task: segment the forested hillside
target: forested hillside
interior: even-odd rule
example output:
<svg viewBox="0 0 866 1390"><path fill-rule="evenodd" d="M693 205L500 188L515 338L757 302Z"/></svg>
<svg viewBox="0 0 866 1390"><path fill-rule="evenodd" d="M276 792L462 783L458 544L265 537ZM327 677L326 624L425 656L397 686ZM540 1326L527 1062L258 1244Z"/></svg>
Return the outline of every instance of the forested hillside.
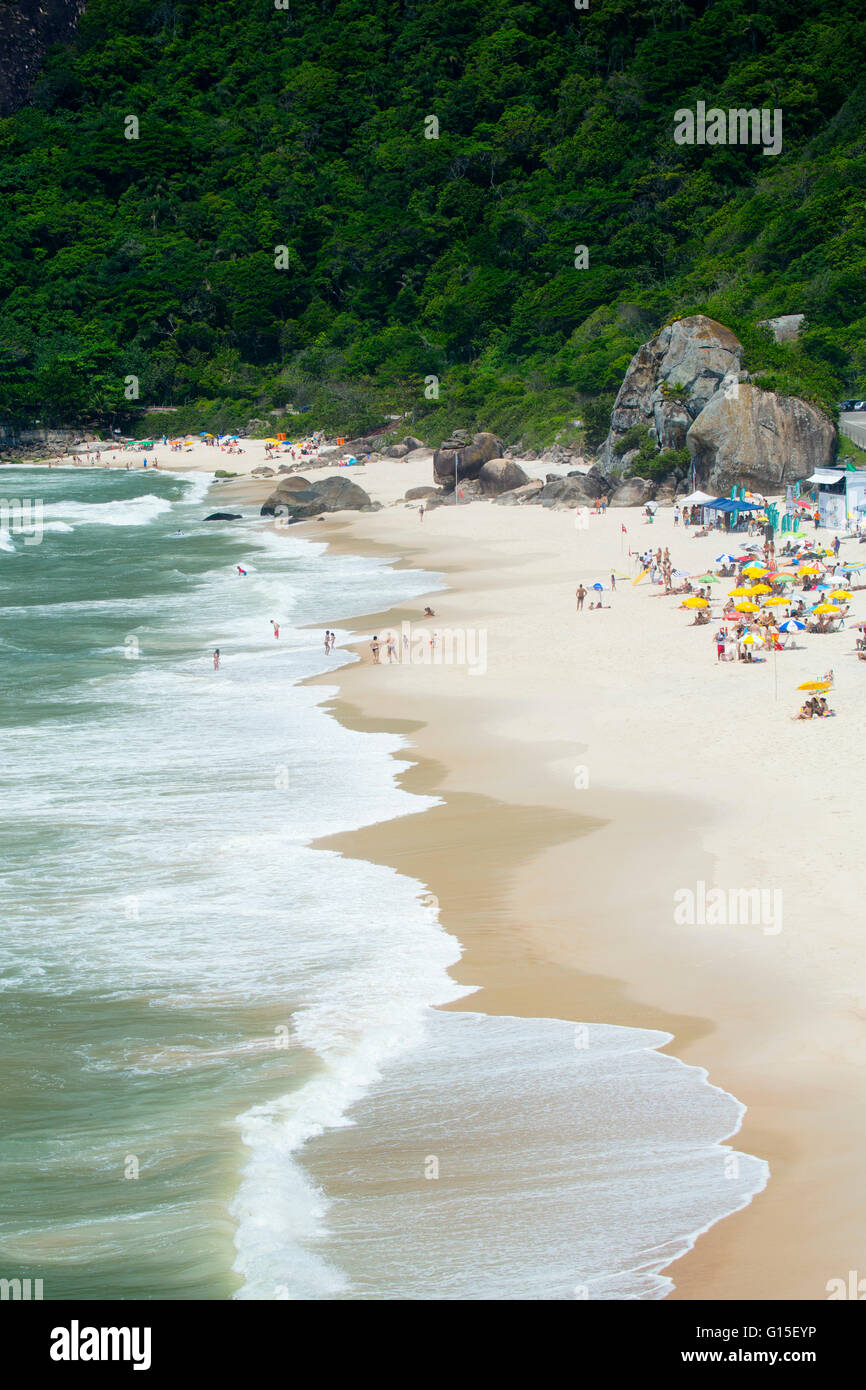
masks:
<svg viewBox="0 0 866 1390"><path fill-rule="evenodd" d="M832 405L840 395L866 395L866 18L861 0L594 0L582 12L569 0L298 0L233 3L229 0L90 0L72 44L50 50L27 107L0 122L0 417L9 422L148 421L132 408L184 406L174 424L236 426L292 402L306 425L362 431L405 409L431 441L461 423L540 443L582 414L595 432L636 346L674 315L703 311L731 326L747 345L747 367L768 372L762 383ZM774 159L757 147L677 145L673 113L700 100L716 106L781 108L784 148ZM808 328L799 345L776 346L756 322L783 313L806 313ZM139 401L124 398L128 377L139 379ZM578 244L588 247L589 268L574 267Z"/></svg>

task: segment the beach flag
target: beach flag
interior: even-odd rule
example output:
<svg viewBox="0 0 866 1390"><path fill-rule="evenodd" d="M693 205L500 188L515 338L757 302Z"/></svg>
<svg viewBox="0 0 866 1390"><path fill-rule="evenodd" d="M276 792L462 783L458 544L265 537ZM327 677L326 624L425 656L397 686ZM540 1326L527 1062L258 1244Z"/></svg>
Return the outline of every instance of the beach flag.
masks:
<svg viewBox="0 0 866 1390"><path fill-rule="evenodd" d="M627 528L623 523L621 526L621 530L623 534L627 534Z"/></svg>

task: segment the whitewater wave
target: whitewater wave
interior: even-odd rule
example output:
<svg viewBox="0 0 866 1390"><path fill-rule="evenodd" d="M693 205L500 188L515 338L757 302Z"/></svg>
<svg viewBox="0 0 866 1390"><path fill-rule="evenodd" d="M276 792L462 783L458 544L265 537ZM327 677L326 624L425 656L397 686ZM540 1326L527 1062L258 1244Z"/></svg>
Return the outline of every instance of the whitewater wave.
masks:
<svg viewBox="0 0 866 1390"><path fill-rule="evenodd" d="M145 526L172 508L171 500L151 494L147 494L137 498L100 503L90 503L69 501L50 503L44 508L44 514L50 522L61 521L68 524L68 530L77 525L104 525L120 527L131 526Z"/></svg>

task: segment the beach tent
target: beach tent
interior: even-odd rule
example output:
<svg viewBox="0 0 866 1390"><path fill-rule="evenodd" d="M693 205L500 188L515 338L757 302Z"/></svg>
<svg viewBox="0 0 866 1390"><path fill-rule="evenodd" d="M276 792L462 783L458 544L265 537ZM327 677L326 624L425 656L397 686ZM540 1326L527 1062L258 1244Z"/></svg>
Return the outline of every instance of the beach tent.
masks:
<svg viewBox="0 0 866 1390"><path fill-rule="evenodd" d="M711 496L699 490L697 490L680 500L682 506L702 505L712 501Z"/></svg>

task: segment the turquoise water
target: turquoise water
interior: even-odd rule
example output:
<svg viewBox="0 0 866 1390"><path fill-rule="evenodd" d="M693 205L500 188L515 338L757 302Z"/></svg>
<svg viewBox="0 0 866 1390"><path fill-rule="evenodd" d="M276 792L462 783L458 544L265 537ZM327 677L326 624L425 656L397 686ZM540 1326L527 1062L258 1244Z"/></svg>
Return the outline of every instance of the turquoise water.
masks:
<svg viewBox="0 0 866 1390"><path fill-rule="evenodd" d="M401 739L345 730L319 708L332 689L297 683L344 656L323 656L322 629L437 588L437 577L363 557L335 556L297 531L274 536L253 517L234 524L203 523L220 498L204 478L106 471L3 469L5 497L39 500L40 543L12 526L0 539L0 705L4 724L0 1024L4 1116L0 1140L0 1277L42 1278L45 1298L661 1298L671 1284L659 1271L707 1225L750 1199L767 1178L764 1164L742 1154L733 1173L720 1141L736 1129L743 1109L695 1070L655 1051L667 1035L593 1027L578 1050L572 1023L437 1012L429 1007L461 995L448 973L460 946L442 930L424 885L384 867L309 848L315 837L421 810L432 802L396 789Z"/></svg>

